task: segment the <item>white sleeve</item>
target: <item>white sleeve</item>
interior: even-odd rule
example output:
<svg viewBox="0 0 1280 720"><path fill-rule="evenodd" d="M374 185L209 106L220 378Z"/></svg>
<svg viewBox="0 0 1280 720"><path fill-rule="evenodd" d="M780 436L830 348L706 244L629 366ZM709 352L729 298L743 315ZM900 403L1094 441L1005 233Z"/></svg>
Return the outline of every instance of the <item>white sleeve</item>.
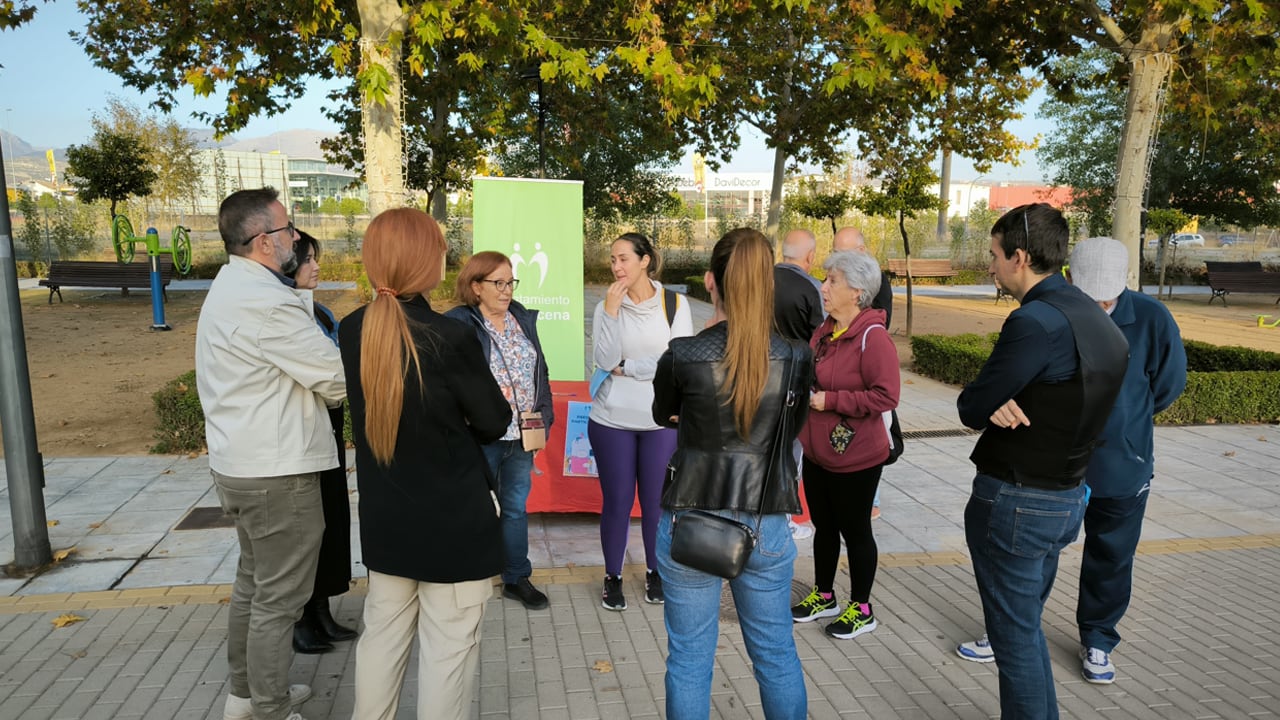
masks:
<svg viewBox="0 0 1280 720"><path fill-rule="evenodd" d="M620 320L620 316L610 316L604 309L603 300L595 308L593 319L593 361L596 367L608 371L612 371L622 359Z"/></svg>
<svg viewBox="0 0 1280 720"><path fill-rule="evenodd" d="M624 368L624 375L643 381L651 381L655 376L657 365L663 352L654 355L638 358L629 358ZM668 330L670 338L685 337L693 335L691 314L687 300L684 296L677 294L677 307L671 324ZM665 315L662 315L663 322L665 326ZM669 343L663 349L664 353Z"/></svg>

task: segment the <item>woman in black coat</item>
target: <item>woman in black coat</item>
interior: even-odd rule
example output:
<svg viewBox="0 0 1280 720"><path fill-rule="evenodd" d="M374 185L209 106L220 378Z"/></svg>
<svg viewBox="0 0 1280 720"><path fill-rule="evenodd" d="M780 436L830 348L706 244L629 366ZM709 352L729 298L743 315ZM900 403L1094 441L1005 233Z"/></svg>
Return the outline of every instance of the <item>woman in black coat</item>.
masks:
<svg viewBox="0 0 1280 720"><path fill-rule="evenodd" d="M328 409L340 465L320 473L320 487L325 526L318 557L317 571L311 598L304 607L302 617L295 623L293 641L294 652L311 654L328 652L333 649L333 642L351 640L358 636L357 632L336 622L331 613L329 598L343 594L350 589L351 571L350 513L346 466L346 450L343 406ZM314 291L319 281L319 242L305 231L298 231L299 239L293 244L298 267L291 275L299 291ZM322 331L337 345L338 339L338 322L328 308L311 298L315 319Z"/></svg>
<svg viewBox="0 0 1280 720"><path fill-rule="evenodd" d="M354 717L364 720L393 719L414 638L419 638L418 718L469 718L479 661L480 628L486 602L492 597L492 579L503 565L502 535L488 466L481 447L506 433L512 410L493 379L472 328L434 312L426 297L442 278L445 244L437 223L420 210L399 207L376 216L366 232L362 259L376 294L372 302L345 318L339 329L355 442L363 561L370 573L364 612L364 631L357 646Z"/></svg>

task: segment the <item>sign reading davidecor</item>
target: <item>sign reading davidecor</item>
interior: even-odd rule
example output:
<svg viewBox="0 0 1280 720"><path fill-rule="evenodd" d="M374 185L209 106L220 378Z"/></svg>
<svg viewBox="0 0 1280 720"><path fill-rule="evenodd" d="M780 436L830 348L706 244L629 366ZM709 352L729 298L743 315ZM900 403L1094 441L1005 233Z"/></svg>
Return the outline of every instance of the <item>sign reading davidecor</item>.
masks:
<svg viewBox="0 0 1280 720"><path fill-rule="evenodd" d="M538 334L548 363L551 380L584 380L583 207L581 182L511 178L476 177L473 181L473 251L494 250L511 257L514 274L521 281L513 297L527 307L539 311Z"/></svg>

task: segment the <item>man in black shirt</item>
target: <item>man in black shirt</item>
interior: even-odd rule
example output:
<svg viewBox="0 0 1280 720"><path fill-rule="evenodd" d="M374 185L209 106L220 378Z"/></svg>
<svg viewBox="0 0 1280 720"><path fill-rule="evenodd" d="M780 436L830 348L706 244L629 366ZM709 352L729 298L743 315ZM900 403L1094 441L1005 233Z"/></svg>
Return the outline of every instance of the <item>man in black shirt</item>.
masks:
<svg viewBox="0 0 1280 720"><path fill-rule="evenodd" d="M833 239L833 252L847 250L852 250L864 253L868 252L863 234L859 229L849 226L838 229ZM882 271L882 280L880 288L872 303L871 308L884 310L886 314L885 327L889 329L892 316L893 294L889 275Z"/></svg>
<svg viewBox="0 0 1280 720"><path fill-rule="evenodd" d="M965 516L965 530L990 641L998 665L1002 717L1032 720L1055 720L1059 717L1048 649L1040 619L1055 577L1060 550L1076 538L1088 498L1084 477L1096 439L1105 425L1127 369L1128 345L1121 331L1090 297L1066 282L1060 272L1067 254L1068 226L1060 212L1046 204L1020 206L1000 218L992 229L991 270L999 283L1022 304L1007 318L993 351L976 379L965 387L957 401L960 420L968 427L984 430L970 457L977 470Z"/></svg>
<svg viewBox="0 0 1280 720"><path fill-rule="evenodd" d="M779 333L785 337L809 343L814 330L820 325L825 316L819 288L822 284L808 273L815 256L816 240L812 232L805 229L795 229L788 232L782 245L782 261L774 267L775 295L775 323Z"/></svg>

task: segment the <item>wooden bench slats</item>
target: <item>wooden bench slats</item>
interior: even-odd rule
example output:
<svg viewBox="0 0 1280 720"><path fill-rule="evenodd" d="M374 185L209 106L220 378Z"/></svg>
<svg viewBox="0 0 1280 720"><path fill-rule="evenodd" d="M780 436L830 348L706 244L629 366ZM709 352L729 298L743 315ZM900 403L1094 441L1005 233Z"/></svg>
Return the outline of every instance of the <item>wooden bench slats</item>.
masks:
<svg viewBox="0 0 1280 720"><path fill-rule="evenodd" d="M1263 271L1260 261L1225 262L1221 261L1206 261L1208 281L1212 294L1209 300L1210 305L1215 298L1221 298L1225 307L1227 303L1226 295L1233 292L1268 294L1277 294L1276 304L1280 304L1280 273Z"/></svg>
<svg viewBox="0 0 1280 720"><path fill-rule="evenodd" d="M957 271L953 269L949 259L923 259L911 258L911 274L913 278L930 277L952 277L957 275ZM891 276L906 276L906 260L902 258L891 258L886 260L885 269Z"/></svg>
<svg viewBox="0 0 1280 720"><path fill-rule="evenodd" d="M55 293L62 302L61 287L89 287L120 288L125 295L130 288L150 289L150 261L128 263L93 261L54 261L49 266L48 277L40 280L39 285L50 288L49 301L50 305ZM161 291L167 301L166 289L172 279L174 271L172 257L160 256Z"/></svg>

